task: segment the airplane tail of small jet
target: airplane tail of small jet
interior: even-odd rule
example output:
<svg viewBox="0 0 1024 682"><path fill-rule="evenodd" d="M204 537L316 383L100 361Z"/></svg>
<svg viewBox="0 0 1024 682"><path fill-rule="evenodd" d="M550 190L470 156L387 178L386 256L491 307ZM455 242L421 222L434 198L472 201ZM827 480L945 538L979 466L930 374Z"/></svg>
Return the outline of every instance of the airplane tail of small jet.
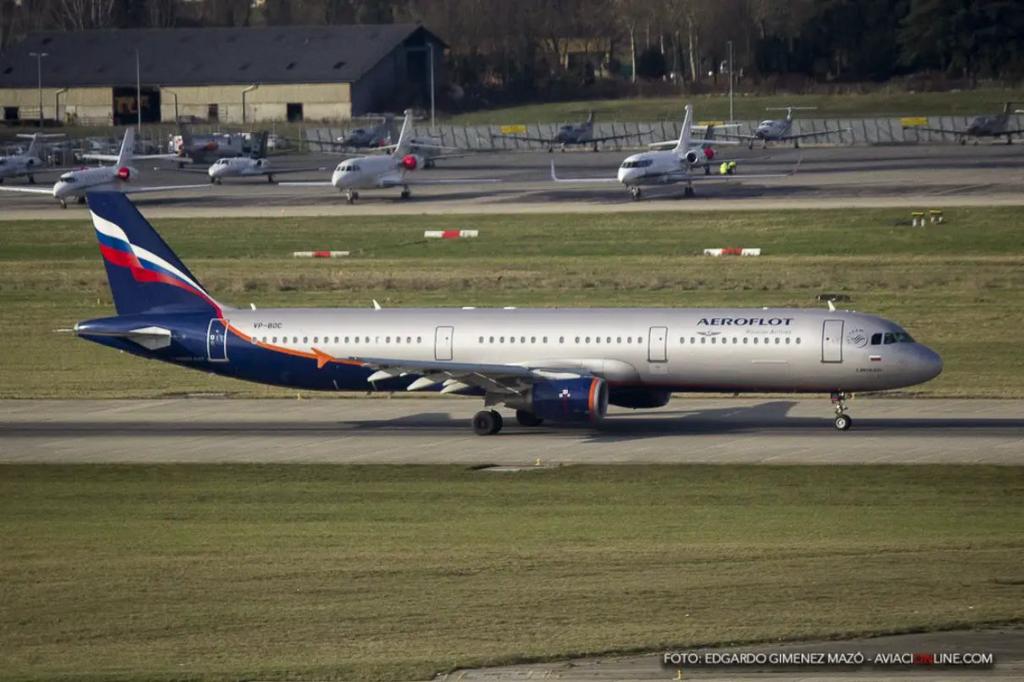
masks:
<svg viewBox="0 0 1024 682"><path fill-rule="evenodd" d="M195 277L122 192L89 192L87 198L101 254L103 258L115 307L119 316L147 313L209 313L220 318L223 307L208 294Z"/></svg>
<svg viewBox="0 0 1024 682"><path fill-rule="evenodd" d="M128 165L132 159L134 151L135 128L129 126L126 130L116 162L116 166L120 167Z"/></svg>
<svg viewBox="0 0 1024 682"><path fill-rule="evenodd" d="M412 134L413 111L410 109L405 110L405 116L398 140L396 144L394 154L398 156L406 154L409 150Z"/></svg>
<svg viewBox="0 0 1024 682"><path fill-rule="evenodd" d="M678 141L673 151L680 153L684 153L690 149L692 134L693 110L692 105L688 104L685 107L685 114Z"/></svg>
<svg viewBox="0 0 1024 682"><path fill-rule="evenodd" d="M1004 103L1004 106L1003 113L1007 115L1011 113L1012 109L1012 105L1013 103L1009 101L1008 101Z"/></svg>

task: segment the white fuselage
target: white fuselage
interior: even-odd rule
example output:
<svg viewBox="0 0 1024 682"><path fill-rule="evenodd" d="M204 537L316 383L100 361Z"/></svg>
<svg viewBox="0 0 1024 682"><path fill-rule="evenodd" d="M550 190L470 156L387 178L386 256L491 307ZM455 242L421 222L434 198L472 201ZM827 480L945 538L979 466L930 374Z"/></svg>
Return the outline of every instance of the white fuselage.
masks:
<svg viewBox="0 0 1024 682"><path fill-rule="evenodd" d="M233 157L221 159L211 165L208 170L208 174L211 179L217 180L227 177L263 176L269 173L271 163L265 159L256 159L248 157Z"/></svg>
<svg viewBox="0 0 1024 682"><path fill-rule="evenodd" d="M762 121L754 131L754 138L761 139L767 141L779 141L789 135L792 127L792 121L788 119L781 119L777 120L768 120Z"/></svg>
<svg viewBox="0 0 1024 682"><path fill-rule="evenodd" d="M628 187L668 184L684 181L687 177L689 164L684 155L680 155L675 151L651 151L635 154L626 158L619 167L617 175L618 181Z"/></svg>
<svg viewBox="0 0 1024 682"><path fill-rule="evenodd" d="M37 157L26 155L11 155L13 156L0 157L0 179L29 175L43 169L43 161Z"/></svg>
<svg viewBox="0 0 1024 682"><path fill-rule="evenodd" d="M140 175L135 168L128 166L105 166L93 168L85 168L64 173L56 182L53 187L53 197L62 200L73 197L84 197L87 191L123 191L124 187L136 181Z"/></svg>
<svg viewBox="0 0 1024 682"><path fill-rule="evenodd" d="M229 324L262 345L286 351L323 352L335 358L378 358L465 363L519 364L531 367L575 368L605 379L611 385L679 391L751 391L816 392L884 390L925 382L940 373L943 364L936 352L912 340L897 324L875 316L842 311L788 309L653 309L421 309L349 310L277 309L224 311Z"/></svg>
<svg viewBox="0 0 1024 682"><path fill-rule="evenodd" d="M332 175L331 182L333 186L341 190L349 190L370 189L391 187L403 185L407 171L401 162L401 158L391 155L370 155L349 159L338 164Z"/></svg>

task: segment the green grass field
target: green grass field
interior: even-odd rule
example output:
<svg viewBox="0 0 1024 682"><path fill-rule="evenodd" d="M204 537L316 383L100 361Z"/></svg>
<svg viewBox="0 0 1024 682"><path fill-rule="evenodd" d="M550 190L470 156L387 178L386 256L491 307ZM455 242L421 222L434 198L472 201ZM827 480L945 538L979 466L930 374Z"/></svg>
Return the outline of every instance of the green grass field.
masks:
<svg viewBox="0 0 1024 682"><path fill-rule="evenodd" d="M838 211L777 211L579 215L419 217L415 222L379 217L162 220L156 226L216 298L232 306L370 306L372 298L387 306L821 306L815 296L824 291L850 294L852 308L894 318L945 357L944 375L910 392L930 396L1024 396L1024 358L1019 351L1019 305L1024 296L1024 219L1016 208L947 209L945 225L912 230L905 211L881 209ZM0 397L93 397L160 396L197 392L279 397L287 392L147 362L53 331L81 320L114 314L90 222L83 212L78 219L0 223ZM756 259L714 259L697 255L709 246L761 246L766 255ZM352 249L353 257L343 261L302 261L289 258L291 251L312 248ZM424 241L421 230L433 228L479 228L478 240Z"/></svg>
<svg viewBox="0 0 1024 682"><path fill-rule="evenodd" d="M1024 89L981 88L976 90L932 93L884 92L832 95L751 95L737 94L733 100L736 120L761 120L785 113L765 111L765 107L792 106L816 106L818 111L796 112L796 116L835 118L840 117L968 115L999 112L1006 101L1024 102ZM676 97L625 98L612 100L557 102L480 111L449 117L444 122L461 125L553 123L582 120L592 109L600 121L652 121L681 119L683 105L688 102L694 105L696 118L700 120L726 120L729 115L728 95L710 95L680 95Z"/></svg>
<svg viewBox="0 0 1024 682"><path fill-rule="evenodd" d="M453 467L231 466L7 466L0 466L0 653L0 679L315 679L376 680L421 679L460 666L701 645L968 627L1024 619L1024 469L991 467L757 467L725 466L575 467L501 475Z"/></svg>

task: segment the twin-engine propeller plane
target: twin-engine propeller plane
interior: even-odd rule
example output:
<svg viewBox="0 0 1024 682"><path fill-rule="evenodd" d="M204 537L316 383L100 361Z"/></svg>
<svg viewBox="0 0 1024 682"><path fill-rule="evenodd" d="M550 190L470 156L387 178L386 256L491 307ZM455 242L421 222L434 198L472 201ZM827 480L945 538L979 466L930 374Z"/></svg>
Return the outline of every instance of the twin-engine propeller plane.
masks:
<svg viewBox="0 0 1024 682"><path fill-rule="evenodd" d="M307 390L342 391L435 391L483 398L485 408L472 418L472 429L481 436L500 432L504 418L493 408L501 404L515 411L518 423L531 428L544 422L595 424L604 418L608 404L634 408L665 406L673 392L783 392L830 393L835 407L834 427L845 431L852 424L844 403L848 392L895 389L925 382L941 373L942 359L895 323L873 315L831 310L779 309L607 309L233 309L215 300L123 194L102 192L87 195L117 315L77 323L73 331L82 338L140 356L238 379Z"/></svg>
<svg viewBox="0 0 1024 682"><path fill-rule="evenodd" d="M351 205L358 198L360 190L402 187L401 198L406 200L411 196L410 185L445 185L495 183L498 179L467 178L445 179L415 179L409 176L426 165L426 159L411 151L413 110L405 110L405 117L399 138L391 153L353 157L340 162L334 170L330 181L298 182L283 182L280 186L332 186L345 193L347 202Z"/></svg>
<svg viewBox="0 0 1024 682"><path fill-rule="evenodd" d="M714 152L707 140L695 144L692 139L693 107L688 104L685 108L685 115L679 137L673 148L643 152L629 156L622 163L615 177L591 177L563 178L558 176L553 160L551 164L551 177L554 182L572 184L607 183L620 183L626 186L634 200L641 199L643 186L658 186L685 183L684 197L691 198L694 194L692 185L693 181L736 181L740 176L730 175L711 175L695 176L690 173L692 168L708 164L710 160L709 151ZM741 179L761 179L786 177L796 172L795 168L792 172L779 174L762 174L744 175Z"/></svg>
<svg viewBox="0 0 1024 682"><path fill-rule="evenodd" d="M78 204L84 204L86 193L90 191L110 190L125 193L139 193L186 189L207 186L201 185L142 186L134 184L140 177L139 171L131 165L132 161L151 159L175 159L175 154L133 155L134 138L135 128L128 128L125 132L119 155L91 154L83 155L83 159L106 161L115 161L113 166L85 167L67 172L61 175L51 189L22 187L0 187L0 191L46 194L51 195L59 201L62 208L66 208L68 199L76 197Z"/></svg>

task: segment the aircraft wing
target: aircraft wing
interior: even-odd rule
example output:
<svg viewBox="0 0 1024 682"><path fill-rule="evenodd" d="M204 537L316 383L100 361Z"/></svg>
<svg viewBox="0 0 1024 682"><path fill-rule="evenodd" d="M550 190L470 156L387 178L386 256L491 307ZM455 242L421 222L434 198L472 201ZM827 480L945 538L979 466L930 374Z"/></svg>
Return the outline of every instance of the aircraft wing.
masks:
<svg viewBox="0 0 1024 682"><path fill-rule="evenodd" d="M110 162L114 162L118 161L119 157L118 155L91 153L87 153L85 154L81 154L79 158L83 160L89 160Z"/></svg>
<svg viewBox="0 0 1024 682"><path fill-rule="evenodd" d="M709 139L694 139L690 141L693 146L703 146L707 145L718 146L740 146L742 143L736 140L728 139L719 139L718 137ZM678 140L668 140L649 143L648 148L656 151L661 150L673 149L678 144Z"/></svg>
<svg viewBox="0 0 1024 682"><path fill-rule="evenodd" d="M293 181L291 182L286 182L278 183L279 186L290 186L297 187L301 186L308 187L334 187L333 183L330 181Z"/></svg>
<svg viewBox="0 0 1024 682"><path fill-rule="evenodd" d="M581 141L577 144L584 144L595 143L614 140L630 138L634 138L651 133L651 130L648 130L635 133L616 135L597 137L592 137L584 141Z"/></svg>
<svg viewBox="0 0 1024 682"><path fill-rule="evenodd" d="M795 135L787 135L780 138L782 141L796 140L808 138L824 136L834 134L839 134L852 131L848 128L843 129L828 130L817 132L807 133L803 133Z"/></svg>
<svg viewBox="0 0 1024 682"><path fill-rule="evenodd" d="M0 191L15 192L53 195L53 188L30 187L16 186L0 185Z"/></svg>
<svg viewBox="0 0 1024 682"><path fill-rule="evenodd" d="M412 178L407 178L400 181L386 180L382 181L381 187L394 187L408 185L422 186L427 185L449 185L472 184L490 184L504 182L500 179L492 178L478 178L426 179Z"/></svg>
<svg viewBox="0 0 1024 682"><path fill-rule="evenodd" d="M504 139L510 139L522 141L542 143L545 144L558 144L557 140L546 138L541 138L507 134L492 134L489 136L493 139L497 138Z"/></svg>
<svg viewBox="0 0 1024 682"><path fill-rule="evenodd" d="M965 130L955 130L934 128L923 126L903 126L903 130L912 130L923 131L956 135L965 135L967 134Z"/></svg>
<svg viewBox="0 0 1024 682"><path fill-rule="evenodd" d="M407 390L419 390L443 383L442 394L482 388L485 392L509 395L519 395L535 382L558 378L576 378L591 375L584 370L577 368L533 368L521 365L408 360L365 357L350 357L345 360L358 362L377 371L367 379L370 383L409 374L419 375L423 378L411 383ZM318 353L319 362L325 364L333 359Z"/></svg>
<svg viewBox="0 0 1024 682"><path fill-rule="evenodd" d="M124 187L117 191L126 194L142 193L179 190L190 189L205 188L209 189L211 187L210 183L205 183L201 184L176 185L160 186L145 186L131 187L133 186Z"/></svg>
<svg viewBox="0 0 1024 682"><path fill-rule="evenodd" d="M154 154L150 155L133 155L130 161L163 159L164 160L182 160L182 157L177 154ZM79 157L84 160L90 160L110 162L117 162L120 156L116 155L85 153Z"/></svg>
<svg viewBox="0 0 1024 682"><path fill-rule="evenodd" d="M582 184L595 183L619 183L618 177L596 177L574 178L562 178L557 176L554 160L551 160L551 177L552 181L560 183Z"/></svg>

